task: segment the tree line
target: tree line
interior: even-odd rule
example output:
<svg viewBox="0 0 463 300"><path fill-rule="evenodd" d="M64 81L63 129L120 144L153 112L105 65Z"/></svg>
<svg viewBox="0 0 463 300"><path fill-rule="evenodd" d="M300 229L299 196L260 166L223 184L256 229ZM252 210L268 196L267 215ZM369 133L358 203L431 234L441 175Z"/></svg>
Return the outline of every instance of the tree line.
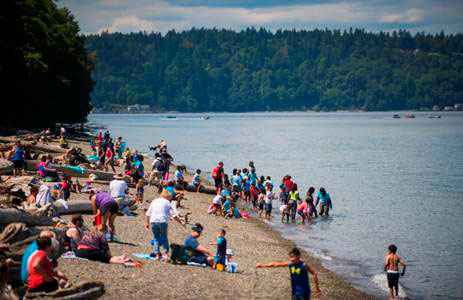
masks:
<svg viewBox="0 0 463 300"><path fill-rule="evenodd" d="M91 97L94 106L109 109L114 105L146 104L156 111L181 111L185 112L226 111L303 110L307 109L324 110L351 109L376 110L389 110L429 108L435 105L445 106L463 101L463 34L435 34L417 33L413 35L405 30L375 33L361 29L339 30L279 30L274 32L264 29L249 28L240 32L222 29L194 29L178 32L171 30L167 34L139 32L127 34L106 32L86 37L86 48L97 58L92 78L97 82Z"/></svg>
<svg viewBox="0 0 463 300"><path fill-rule="evenodd" d="M72 123L85 121L88 114L91 109L90 100L90 95L93 85L91 74L93 66L93 59L88 55L84 45L85 37L80 34L78 24L67 8L58 8L53 0L6 0L0 2L0 88L2 95L2 115L0 119L0 132L10 130L14 128L19 129L41 128L50 126L56 123Z"/></svg>

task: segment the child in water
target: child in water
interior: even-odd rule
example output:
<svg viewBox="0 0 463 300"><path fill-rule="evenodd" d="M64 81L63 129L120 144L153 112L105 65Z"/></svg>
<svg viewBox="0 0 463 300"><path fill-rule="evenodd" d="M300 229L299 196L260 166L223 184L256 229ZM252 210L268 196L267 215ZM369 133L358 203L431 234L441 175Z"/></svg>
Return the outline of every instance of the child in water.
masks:
<svg viewBox="0 0 463 300"><path fill-rule="evenodd" d="M405 261L395 253L398 251L396 246L392 244L388 248L389 253L385 258L384 271L387 272L387 278L389 290L389 299L395 299L399 296L399 277L405 275L406 265ZM403 268L402 273L399 272L399 263Z"/></svg>
<svg viewBox="0 0 463 300"><path fill-rule="evenodd" d="M292 299L310 299L311 294L311 290L309 280L309 272L313 277L313 283L315 286L315 290L317 294L321 293L318 282L318 276L316 271L311 267L300 260L301 253L298 248L293 248L289 253L289 261L282 262L260 263L256 264L256 268L284 267L289 267L292 290Z"/></svg>

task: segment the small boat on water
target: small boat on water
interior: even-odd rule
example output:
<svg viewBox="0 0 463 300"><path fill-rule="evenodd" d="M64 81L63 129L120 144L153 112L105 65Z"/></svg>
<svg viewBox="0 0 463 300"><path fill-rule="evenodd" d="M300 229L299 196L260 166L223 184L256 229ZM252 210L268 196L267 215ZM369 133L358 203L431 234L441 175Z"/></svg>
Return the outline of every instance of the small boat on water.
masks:
<svg viewBox="0 0 463 300"><path fill-rule="evenodd" d="M208 120L211 118L208 116L204 116L200 118L203 120Z"/></svg>
<svg viewBox="0 0 463 300"><path fill-rule="evenodd" d="M394 114L393 117L393 119L400 119L401 118L400 115L396 114Z"/></svg>
<svg viewBox="0 0 463 300"><path fill-rule="evenodd" d="M409 119L415 118L415 115L411 114L412 113L407 113L405 116L405 118L411 118Z"/></svg>
<svg viewBox="0 0 463 300"><path fill-rule="evenodd" d="M429 115L428 118L432 119L439 118L440 120L441 116L442 115Z"/></svg>
<svg viewBox="0 0 463 300"><path fill-rule="evenodd" d="M170 115L166 117L168 118L166 119L175 119L178 117Z"/></svg>

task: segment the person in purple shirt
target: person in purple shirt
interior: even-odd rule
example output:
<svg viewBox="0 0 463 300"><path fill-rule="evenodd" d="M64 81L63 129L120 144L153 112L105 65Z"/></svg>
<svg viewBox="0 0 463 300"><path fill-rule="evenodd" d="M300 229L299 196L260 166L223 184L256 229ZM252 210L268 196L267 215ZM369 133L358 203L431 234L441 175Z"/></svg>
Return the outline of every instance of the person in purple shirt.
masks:
<svg viewBox="0 0 463 300"><path fill-rule="evenodd" d="M108 193L104 192L99 192L91 191L89 198L91 202L94 216L95 218L101 215L101 223L105 228L108 222L110 237L111 242L114 239L115 229L114 222L116 217L119 210L119 205Z"/></svg>

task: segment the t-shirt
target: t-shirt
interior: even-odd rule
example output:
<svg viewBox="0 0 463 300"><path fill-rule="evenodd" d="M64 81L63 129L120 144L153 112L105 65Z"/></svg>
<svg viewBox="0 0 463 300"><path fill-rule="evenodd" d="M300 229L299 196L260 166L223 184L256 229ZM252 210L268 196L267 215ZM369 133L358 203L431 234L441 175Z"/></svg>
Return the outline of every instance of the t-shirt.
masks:
<svg viewBox="0 0 463 300"><path fill-rule="evenodd" d="M241 177L239 175L236 175L232 176L232 182L233 186L240 186L241 184Z"/></svg>
<svg viewBox="0 0 463 300"><path fill-rule="evenodd" d="M183 181L184 177L183 179L183 172L179 170L178 169L175 173L176 182L177 181Z"/></svg>
<svg viewBox="0 0 463 300"><path fill-rule="evenodd" d="M295 200L296 202L299 198L299 192L297 191L291 191L289 194L290 201L291 200Z"/></svg>
<svg viewBox="0 0 463 300"><path fill-rule="evenodd" d="M38 250L38 247L36 241L34 241L26 250L23 255L21 263L21 281L22 279L23 283L26 283L28 278L28 261L31 256L34 252Z"/></svg>
<svg viewBox="0 0 463 300"><path fill-rule="evenodd" d="M307 210L307 202L303 201L302 203L298 205L297 210L299 212L303 212Z"/></svg>
<svg viewBox="0 0 463 300"><path fill-rule="evenodd" d="M115 200L113 200L113 199L108 193L104 192L100 192L96 194L96 199L95 204L97 209L101 208L108 203Z"/></svg>
<svg viewBox="0 0 463 300"><path fill-rule="evenodd" d="M257 174L255 173L251 173L249 178L251 182L252 183L256 184L257 182Z"/></svg>
<svg viewBox="0 0 463 300"><path fill-rule="evenodd" d="M222 168L219 166L218 166L214 168L212 172L212 177L215 178L222 178L223 176L223 168Z"/></svg>
<svg viewBox="0 0 463 300"><path fill-rule="evenodd" d="M41 177L45 177L46 175L46 163L42 161L40 162L39 163L37 168L38 170L38 172Z"/></svg>
<svg viewBox="0 0 463 300"><path fill-rule="evenodd" d="M222 236L221 236L217 238L217 251L216 256L219 257L225 257L226 255L227 243L226 239Z"/></svg>
<svg viewBox="0 0 463 300"><path fill-rule="evenodd" d="M271 191L267 191L266 194L265 199L265 203L268 204L272 204L273 200L273 193Z"/></svg>
<svg viewBox="0 0 463 300"><path fill-rule="evenodd" d="M251 184L249 180L247 180L243 185L243 187L244 191L249 192L251 188Z"/></svg>
<svg viewBox="0 0 463 300"><path fill-rule="evenodd" d="M331 201L329 193L325 193L324 197L319 191L318 196L319 200L322 205L331 205Z"/></svg>
<svg viewBox="0 0 463 300"><path fill-rule="evenodd" d="M220 195L218 195L213 198L213 203L217 205L221 205L222 203L222 199L224 198Z"/></svg>
<svg viewBox="0 0 463 300"><path fill-rule="evenodd" d="M28 277L27 284L29 289L37 288L38 287L45 282L45 278L40 274L32 267L37 260L42 260L41 266L44 271L48 276L53 277L53 266L51 262L48 258L46 252L42 250L36 250L30 257L28 261L28 266L27 270L29 275Z"/></svg>
<svg viewBox="0 0 463 300"><path fill-rule="evenodd" d="M111 181L110 186L110 193L111 197L115 198L120 197L124 197L126 196L126 192L128 189L127 183L123 180L116 180L118 179Z"/></svg>
<svg viewBox="0 0 463 300"><path fill-rule="evenodd" d="M187 236L187 237L184 244L185 248L193 250L192 256L200 256L205 255L201 252L196 250L199 245L200 245L196 238L194 238L191 234Z"/></svg>
<svg viewBox="0 0 463 300"><path fill-rule="evenodd" d="M195 174L192 180L192 183L195 185L199 185L201 181L201 178L199 174Z"/></svg>
<svg viewBox="0 0 463 300"><path fill-rule="evenodd" d="M107 253L110 249L104 233L103 233L99 231L94 232L92 231L88 231L82 238L79 242L78 245L78 249L82 246L93 250L102 250Z"/></svg>
<svg viewBox="0 0 463 300"><path fill-rule="evenodd" d="M286 179L284 183L285 189L287 192L291 191L293 185L293 181L290 179Z"/></svg>
<svg viewBox="0 0 463 300"><path fill-rule="evenodd" d="M165 189L167 191L171 194L174 199L176 195L176 194L174 186L173 186L169 185L171 186L166 186Z"/></svg>
<svg viewBox="0 0 463 300"><path fill-rule="evenodd" d="M174 211L172 206L170 202L167 200L161 197L156 199L152 201L145 215L150 217L150 223L168 223L170 217L175 216Z"/></svg>
<svg viewBox="0 0 463 300"><path fill-rule="evenodd" d="M310 295L310 291L309 276L304 264L301 260L300 262L293 264L289 264L290 275L291 277L292 295L297 296L306 296Z"/></svg>
<svg viewBox="0 0 463 300"><path fill-rule="evenodd" d="M231 204L229 200L226 200L223 205L223 207L224 211L228 212L230 210Z"/></svg>
<svg viewBox="0 0 463 300"><path fill-rule="evenodd" d="M221 193L222 196L225 197L230 197L231 195L231 193L229 189L225 188L224 188Z"/></svg>

